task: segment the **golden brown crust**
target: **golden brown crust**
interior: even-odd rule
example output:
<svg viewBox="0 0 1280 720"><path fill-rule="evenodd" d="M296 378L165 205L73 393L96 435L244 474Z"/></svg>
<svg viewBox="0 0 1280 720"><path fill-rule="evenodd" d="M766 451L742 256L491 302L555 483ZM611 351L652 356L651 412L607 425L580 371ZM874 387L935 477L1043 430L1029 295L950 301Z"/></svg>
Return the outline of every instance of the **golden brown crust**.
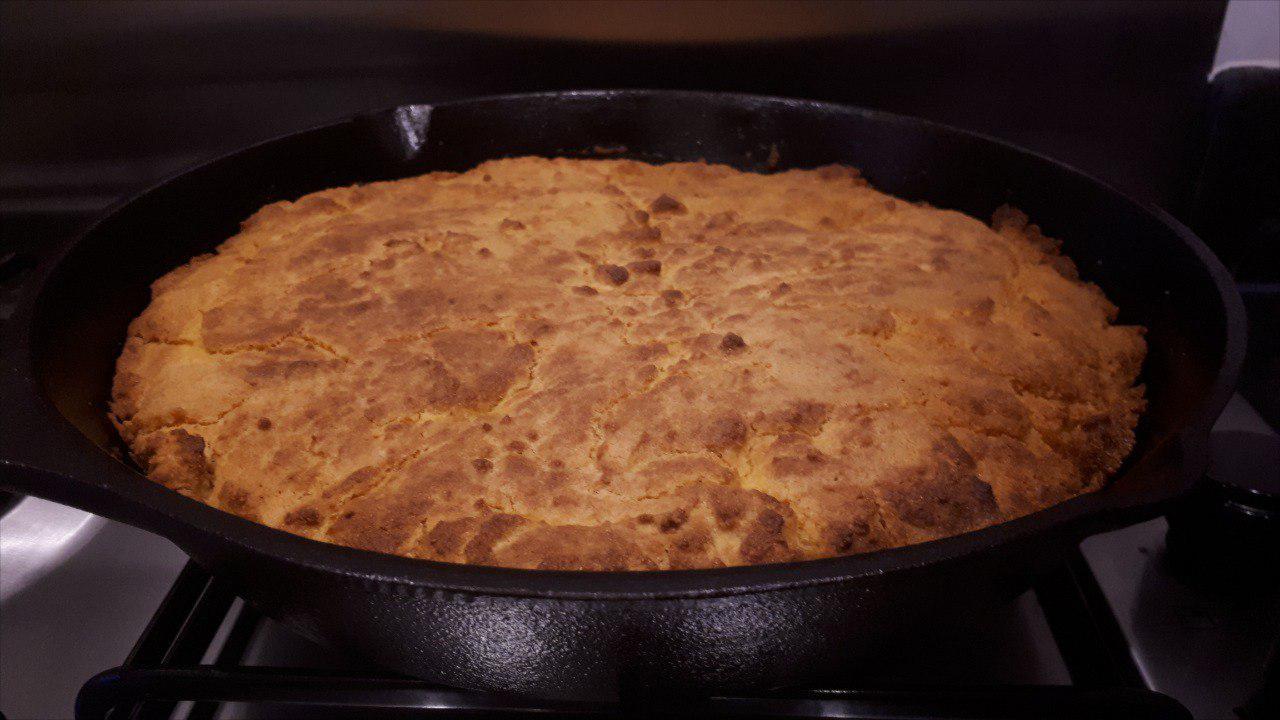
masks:
<svg viewBox="0 0 1280 720"><path fill-rule="evenodd" d="M1024 514L1099 487L1130 450L1143 393L1133 385L1145 353L1141 328L1113 325L1116 310L1020 212L1002 208L990 227L962 214L904 202L877 192L844 166L757 176L714 165L525 158L489 162L472 171L328 190L263 208L214 254L199 257L154 283L152 304L133 324L115 376L112 416L151 479L225 510L316 539L413 557L528 568L599 570L716 567L856 553L955 534Z"/></svg>

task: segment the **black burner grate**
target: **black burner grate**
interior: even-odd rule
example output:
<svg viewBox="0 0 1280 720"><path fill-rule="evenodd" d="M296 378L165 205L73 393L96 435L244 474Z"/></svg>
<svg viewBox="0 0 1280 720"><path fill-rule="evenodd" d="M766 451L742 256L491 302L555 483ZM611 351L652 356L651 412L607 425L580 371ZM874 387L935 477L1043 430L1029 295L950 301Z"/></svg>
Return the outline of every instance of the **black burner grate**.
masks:
<svg viewBox="0 0 1280 720"><path fill-rule="evenodd" d="M555 701L452 689L375 670L358 673L307 668L243 667L242 660L263 618L249 606L237 603L233 590L192 563L184 569L123 665L102 673L83 685L77 704L78 720L151 720L184 716L192 720L218 718L226 703L244 703L288 717L313 717L357 711L359 717L526 717L531 715L588 717L929 718L1051 719L1062 718L1186 719L1192 716L1171 698L1145 689L1116 622L1083 558L1076 552L1039 583L1035 592L1072 678L1073 685L919 686L836 688L792 688L751 696L663 699L616 703ZM218 635L225 637L211 661L205 662Z"/></svg>

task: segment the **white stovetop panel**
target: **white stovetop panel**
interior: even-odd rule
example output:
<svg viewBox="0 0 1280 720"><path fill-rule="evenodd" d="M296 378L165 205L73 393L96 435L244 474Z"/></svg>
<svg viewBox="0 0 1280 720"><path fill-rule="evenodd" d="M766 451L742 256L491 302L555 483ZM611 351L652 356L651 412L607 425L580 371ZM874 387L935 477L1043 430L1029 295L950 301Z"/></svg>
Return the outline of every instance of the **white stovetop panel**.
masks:
<svg viewBox="0 0 1280 720"><path fill-rule="evenodd" d="M17 541L16 532L6 529L9 515L0 524L0 577L6 594L0 604L0 711L10 720L56 720L73 717L75 695L86 680L101 671L122 663L188 558L169 541L122 524L63 508L80 517L82 531L64 548L66 557L53 567L36 574L19 556L18 549L36 549ZM14 580L8 578L12 567Z"/></svg>

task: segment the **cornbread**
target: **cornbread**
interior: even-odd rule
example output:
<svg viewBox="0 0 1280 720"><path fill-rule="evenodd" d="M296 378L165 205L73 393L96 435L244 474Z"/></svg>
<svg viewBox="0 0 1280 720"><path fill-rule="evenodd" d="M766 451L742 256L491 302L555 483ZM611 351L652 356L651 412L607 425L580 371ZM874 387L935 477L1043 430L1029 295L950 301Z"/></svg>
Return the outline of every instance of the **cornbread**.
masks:
<svg viewBox="0 0 1280 720"><path fill-rule="evenodd" d="M1146 352L1141 327L1115 325L1116 309L1020 212L1002 208L989 226L964 214L890 198L841 165L764 175L704 164L528 158L489 161L472 170L327 190L262 208L220 247L155 281L151 305L133 322L115 376L111 417L151 480L228 512L324 542L449 562L546 569L635 570L755 564L865 552L954 535L1029 513L1100 487L1130 451L1144 397L1134 383Z"/></svg>

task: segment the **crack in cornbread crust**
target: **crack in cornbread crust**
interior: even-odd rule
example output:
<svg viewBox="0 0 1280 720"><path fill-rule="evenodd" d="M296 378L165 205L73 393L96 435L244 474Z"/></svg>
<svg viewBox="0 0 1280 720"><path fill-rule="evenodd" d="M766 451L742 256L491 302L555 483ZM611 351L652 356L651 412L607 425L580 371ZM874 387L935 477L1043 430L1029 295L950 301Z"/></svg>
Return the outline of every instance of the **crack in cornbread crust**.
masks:
<svg viewBox="0 0 1280 720"><path fill-rule="evenodd" d="M315 539L413 557L514 567L601 570L713 567L840 555L925 541L1013 518L1099 487L1128 454L1143 398L1134 382L1145 353L1141 328L1113 325L1116 310L1022 214L1003 209L989 226L965 215L892 199L840 166L759 176L716 165L524 158L488 162L470 171L328 190L264 207L213 254L199 257L154 283L152 304L132 323L115 379L111 416L151 479L226 511Z"/></svg>

